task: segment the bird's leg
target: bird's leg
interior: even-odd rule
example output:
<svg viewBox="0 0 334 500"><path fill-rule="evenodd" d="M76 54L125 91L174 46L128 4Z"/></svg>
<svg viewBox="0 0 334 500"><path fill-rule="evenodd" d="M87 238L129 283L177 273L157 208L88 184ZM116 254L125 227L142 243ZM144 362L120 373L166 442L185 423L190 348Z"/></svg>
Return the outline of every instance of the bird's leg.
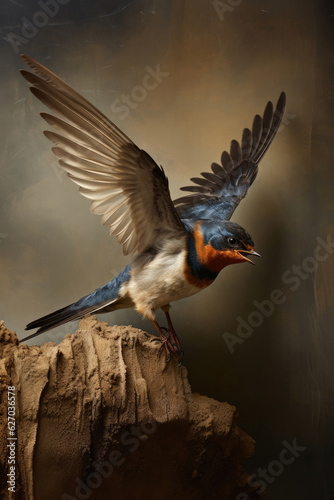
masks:
<svg viewBox="0 0 334 500"><path fill-rule="evenodd" d="M182 360L184 353L179 340L174 329L169 313L170 304L167 305L162 307L162 309L164 312L167 320L168 326L168 331L170 338L170 340L173 345L177 351L179 356L180 360Z"/></svg>
<svg viewBox="0 0 334 500"><path fill-rule="evenodd" d="M165 358L166 363L170 361L170 356L171 358L169 347L168 345L169 337L167 330L165 328L161 328L157 322L155 321L153 321L153 323L157 329L159 331L161 344L160 351L164 348L165 348L166 354L166 360Z"/></svg>
<svg viewBox="0 0 334 500"><path fill-rule="evenodd" d="M174 343L178 350L182 350L180 342L177 336L171 321L171 320L168 310L167 312L165 311L166 318L168 323L168 332L170 336L172 342Z"/></svg>
<svg viewBox="0 0 334 500"><path fill-rule="evenodd" d="M152 321L156 328L159 332L160 336L161 346L160 350L165 349L166 355L166 360L165 358L166 363L170 361L171 356L175 357L179 364L181 364L180 350L177 346L174 341L171 340L170 332L165 328L160 327L158 323L154 320Z"/></svg>

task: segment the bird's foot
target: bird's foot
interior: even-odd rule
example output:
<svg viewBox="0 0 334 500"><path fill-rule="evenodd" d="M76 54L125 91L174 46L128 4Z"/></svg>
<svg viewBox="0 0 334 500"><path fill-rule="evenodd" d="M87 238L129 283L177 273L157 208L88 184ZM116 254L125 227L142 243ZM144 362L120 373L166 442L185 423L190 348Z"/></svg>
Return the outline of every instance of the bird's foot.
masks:
<svg viewBox="0 0 334 500"><path fill-rule="evenodd" d="M178 364L177 366L181 366L184 353L179 341L174 331L175 330L168 330L162 327L160 333L160 339L161 343L160 352L165 348L166 356L166 360L165 358L166 363L170 361L171 357L174 357Z"/></svg>

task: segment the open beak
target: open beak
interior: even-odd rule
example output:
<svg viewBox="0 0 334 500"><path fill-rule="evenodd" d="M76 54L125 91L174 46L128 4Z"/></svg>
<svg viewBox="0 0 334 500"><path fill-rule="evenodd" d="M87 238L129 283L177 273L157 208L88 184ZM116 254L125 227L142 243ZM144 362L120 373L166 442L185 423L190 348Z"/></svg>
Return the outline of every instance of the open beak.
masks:
<svg viewBox="0 0 334 500"><path fill-rule="evenodd" d="M238 250L238 253L242 256L244 260L249 262L254 265L255 265L255 263L246 257L244 254L249 255L253 255L259 257L261 257L261 255L255 251L253 250Z"/></svg>

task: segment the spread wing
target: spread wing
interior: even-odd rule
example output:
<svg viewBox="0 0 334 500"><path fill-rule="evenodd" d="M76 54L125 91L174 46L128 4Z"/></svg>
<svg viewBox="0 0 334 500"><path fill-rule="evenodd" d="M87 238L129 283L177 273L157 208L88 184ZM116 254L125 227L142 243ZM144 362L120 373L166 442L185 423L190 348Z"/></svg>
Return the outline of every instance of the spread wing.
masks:
<svg viewBox="0 0 334 500"><path fill-rule="evenodd" d="M123 247L124 254L143 251L158 244L160 239L165 236L179 238L186 233L171 199L167 179L163 171L145 151L141 150L120 130L90 103L63 81L43 66L27 56L21 56L33 73L22 70L21 73L31 85L30 90L38 99L59 116L55 116L45 113L40 113L48 124L55 128L56 132L44 131L45 136L54 143L53 151L59 159L59 163L73 182L79 185L81 194L91 200L91 211L102 216L102 223L110 227L110 233L115 235Z"/></svg>
<svg viewBox="0 0 334 500"><path fill-rule="evenodd" d="M180 188L181 190L190 191L192 194L176 199L174 203L181 219L195 220L202 219L210 219L229 220L242 199L246 196L247 191L255 179L258 171L258 165L274 138L281 122L285 107L286 100L285 93L281 93L275 111L271 102L267 104L262 118L257 114L254 119L252 130L244 129L240 145L236 140L231 141L230 153L223 151L221 158L221 165L214 163L210 166L212 171L201 173L202 177L190 179L195 185Z"/></svg>

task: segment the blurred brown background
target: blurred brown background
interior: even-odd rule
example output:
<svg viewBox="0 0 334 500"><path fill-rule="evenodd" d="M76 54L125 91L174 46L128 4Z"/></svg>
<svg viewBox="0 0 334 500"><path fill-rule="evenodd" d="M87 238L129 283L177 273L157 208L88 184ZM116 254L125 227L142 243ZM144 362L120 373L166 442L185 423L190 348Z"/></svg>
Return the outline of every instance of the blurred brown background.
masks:
<svg viewBox="0 0 334 500"><path fill-rule="evenodd" d="M91 101L165 168L174 198L180 195L178 187L188 184L188 178L208 169L234 138L240 140L242 129L251 125L254 114L262 113L267 100L276 101L282 89L287 93L287 110L279 134L262 162L258 178L233 218L250 232L262 257L255 266L232 266L224 271L210 288L196 296L173 304L172 318L186 353L185 361L194 390L238 406L241 426L257 440L256 455L247 468L259 478L258 467L269 470L266 481L271 499L333 499L334 433L333 418L334 396L332 310L334 249L323 250L315 271L313 257L318 237L334 241L333 218L333 34L334 10L331 2L304 0L228 0L224 1L188 0L118 0L45 2L44 14L41 5L32 0L21 2L1 1L1 74L0 267L1 279L0 318L21 337L26 323L72 302L110 280L129 261L97 217L89 213L89 204L60 170L42 131L46 127L37 113L44 109L32 96L18 70L24 66L18 55L23 52L43 63ZM273 289L280 289L286 298L258 327L231 352L222 336L226 332L237 335L238 316L245 321L257 309L253 302L268 300ZM99 317L113 324L131 324L155 333L153 328L130 309ZM278 459L284 441L293 442L307 448L279 473L271 463ZM76 322L39 336L38 342L60 341L66 333L76 331ZM163 73L157 86L145 92L139 89L149 71L159 69ZM119 101L132 94L129 106Z"/></svg>

